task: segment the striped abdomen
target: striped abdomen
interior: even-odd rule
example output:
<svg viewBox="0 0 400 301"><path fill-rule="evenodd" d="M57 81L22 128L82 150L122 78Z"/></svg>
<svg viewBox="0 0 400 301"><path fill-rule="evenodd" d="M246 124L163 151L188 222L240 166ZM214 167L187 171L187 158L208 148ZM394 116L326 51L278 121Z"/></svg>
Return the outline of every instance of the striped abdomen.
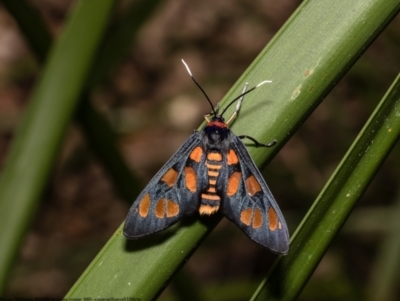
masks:
<svg viewBox="0 0 400 301"><path fill-rule="evenodd" d="M199 211L201 215L210 215L217 211L218 211L220 205L221 197L217 194L216 189L216 184L219 173L222 166L222 154L219 152L209 152L205 163L207 167L208 179L208 189L201 194L201 205Z"/></svg>

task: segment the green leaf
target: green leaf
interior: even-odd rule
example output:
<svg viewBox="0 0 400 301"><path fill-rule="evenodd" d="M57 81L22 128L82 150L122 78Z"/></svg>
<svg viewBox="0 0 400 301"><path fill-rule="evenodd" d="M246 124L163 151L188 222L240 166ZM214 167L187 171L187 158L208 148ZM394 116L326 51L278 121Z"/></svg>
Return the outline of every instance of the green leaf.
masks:
<svg viewBox="0 0 400 301"><path fill-rule="evenodd" d="M354 207L376 172L400 136L400 75L399 75L366 124L359 135L317 199L292 238L290 253L286 256L280 257L269 273L265 281L254 295L252 300L295 300L314 271L333 239L340 230Z"/></svg>
<svg viewBox="0 0 400 301"><path fill-rule="evenodd" d="M397 294L398 274L400 263L400 259L399 255L400 251L400 238L399 234L400 222L400 193L398 192L396 203L392 206L387 208L384 216L378 224L386 227L385 232L386 235L379 247L379 251L373 264L370 274L370 280L367 286L366 300L371 301L389 301L397 299ZM376 210L374 207L374 216L371 216L373 219L376 215Z"/></svg>
<svg viewBox="0 0 400 301"><path fill-rule="evenodd" d="M90 91L102 81L107 76L107 72L113 67L121 56L131 43L141 25L151 14L155 9L160 1L158 0L141 0L134 3L129 9L108 32L107 36L102 42L97 55L95 65L94 63L85 85L85 90L82 94L78 109L77 117L80 123L93 152L98 156L107 170L119 191L125 200L130 203L133 202L141 186L124 161L115 144L115 136L113 131L106 121L93 107L89 100ZM31 5L24 0L20 0L17 2L13 0L2 0L2 2L17 21L22 32L24 33L40 61L45 61L51 42L51 35L46 29L43 21Z"/></svg>
<svg viewBox="0 0 400 301"><path fill-rule="evenodd" d="M36 207L52 166L64 133L71 119L93 58L113 7L114 1L108 0L101 1L91 0L78 2L65 27L63 33L59 38L52 49L45 68L32 96L29 106L14 141L0 181L0 240L2 244L0 251L0 291L2 291L6 276L16 255L23 234Z"/></svg>

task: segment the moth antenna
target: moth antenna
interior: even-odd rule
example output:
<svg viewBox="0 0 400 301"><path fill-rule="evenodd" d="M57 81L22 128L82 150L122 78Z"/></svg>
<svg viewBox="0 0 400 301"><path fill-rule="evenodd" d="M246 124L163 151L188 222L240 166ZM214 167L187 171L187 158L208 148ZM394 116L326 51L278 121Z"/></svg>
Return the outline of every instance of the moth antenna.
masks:
<svg viewBox="0 0 400 301"><path fill-rule="evenodd" d="M270 80L266 80L264 81L263 81L256 85L255 88L257 88L267 83L272 83L272 81Z"/></svg>
<svg viewBox="0 0 400 301"><path fill-rule="evenodd" d="M260 83L248 90L242 93L231 101L225 108L221 114L220 116L224 116L223 115L230 106L239 99L245 95L251 92L261 86L267 83L272 83L272 81L270 80L266 80L261 82Z"/></svg>
<svg viewBox="0 0 400 301"><path fill-rule="evenodd" d="M190 76L194 82L202 92L211 106L213 113L214 116L218 115L217 114L211 101L208 96L204 90L200 85L195 79L192 74L189 68L189 67L183 59L181 59L188 72Z"/></svg>

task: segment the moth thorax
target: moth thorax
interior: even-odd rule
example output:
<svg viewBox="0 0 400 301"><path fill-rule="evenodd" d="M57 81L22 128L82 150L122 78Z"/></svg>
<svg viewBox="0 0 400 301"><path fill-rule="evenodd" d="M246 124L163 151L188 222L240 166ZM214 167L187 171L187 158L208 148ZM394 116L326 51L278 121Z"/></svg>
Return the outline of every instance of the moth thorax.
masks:
<svg viewBox="0 0 400 301"><path fill-rule="evenodd" d="M227 128L223 128L219 126L207 126L204 130L205 134L203 140L203 144L205 149L208 150L213 150L222 152L226 152L228 148L229 144L228 139L229 131L231 131Z"/></svg>

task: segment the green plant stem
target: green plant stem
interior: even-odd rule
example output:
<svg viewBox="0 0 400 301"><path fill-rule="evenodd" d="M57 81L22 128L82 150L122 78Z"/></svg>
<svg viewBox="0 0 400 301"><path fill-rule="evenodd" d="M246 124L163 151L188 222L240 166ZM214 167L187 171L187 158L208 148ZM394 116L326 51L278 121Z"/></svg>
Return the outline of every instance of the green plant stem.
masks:
<svg viewBox="0 0 400 301"><path fill-rule="evenodd" d="M0 240L2 244L0 251L0 290L2 292L6 276L16 256L21 239L34 212L63 137L77 104L82 87L91 65L94 54L98 46L114 4L112 0L97 1L92 0L79 1L65 26L63 33L53 47L41 78L34 91L26 113L14 141L1 178L0 187Z"/></svg>
<svg viewBox="0 0 400 301"><path fill-rule="evenodd" d="M400 251L400 238L399 234L400 224L400 190L399 190L396 202L392 208L390 208L390 214L387 214L383 223L389 228L380 247L378 255L376 256L377 260L372 268L370 283L367 290L366 300L371 301L393 301L397 299L396 294L398 279L398 273L400 265L400 259L399 255Z"/></svg>
<svg viewBox="0 0 400 301"><path fill-rule="evenodd" d="M322 258L331 242L340 230L354 207L376 172L400 136L400 75L399 75L366 124L342 161L304 219L292 238L290 251L288 255L279 258L265 280L252 298L253 301L270 300L295 300Z"/></svg>
<svg viewBox="0 0 400 301"><path fill-rule="evenodd" d="M120 153L115 144L115 134L106 121L96 110L91 104L89 100L90 89L92 89L105 79L109 71L116 63L122 54L132 42L133 38L140 27L155 9L160 1L156 0L147 1L142 0L134 3L129 9L120 21L115 24L108 32L107 36L103 41L96 59L96 63L92 65L92 69L88 77L88 81L85 85L86 89L81 98L77 112L77 118L80 123L93 152L96 154L109 173L115 185L118 189L122 196L127 202L132 203L138 193L141 186L140 183L125 163ZM41 62L45 61L52 39L43 21L31 5L24 0L2 0L2 2L17 21L21 30L26 36L36 55Z"/></svg>

